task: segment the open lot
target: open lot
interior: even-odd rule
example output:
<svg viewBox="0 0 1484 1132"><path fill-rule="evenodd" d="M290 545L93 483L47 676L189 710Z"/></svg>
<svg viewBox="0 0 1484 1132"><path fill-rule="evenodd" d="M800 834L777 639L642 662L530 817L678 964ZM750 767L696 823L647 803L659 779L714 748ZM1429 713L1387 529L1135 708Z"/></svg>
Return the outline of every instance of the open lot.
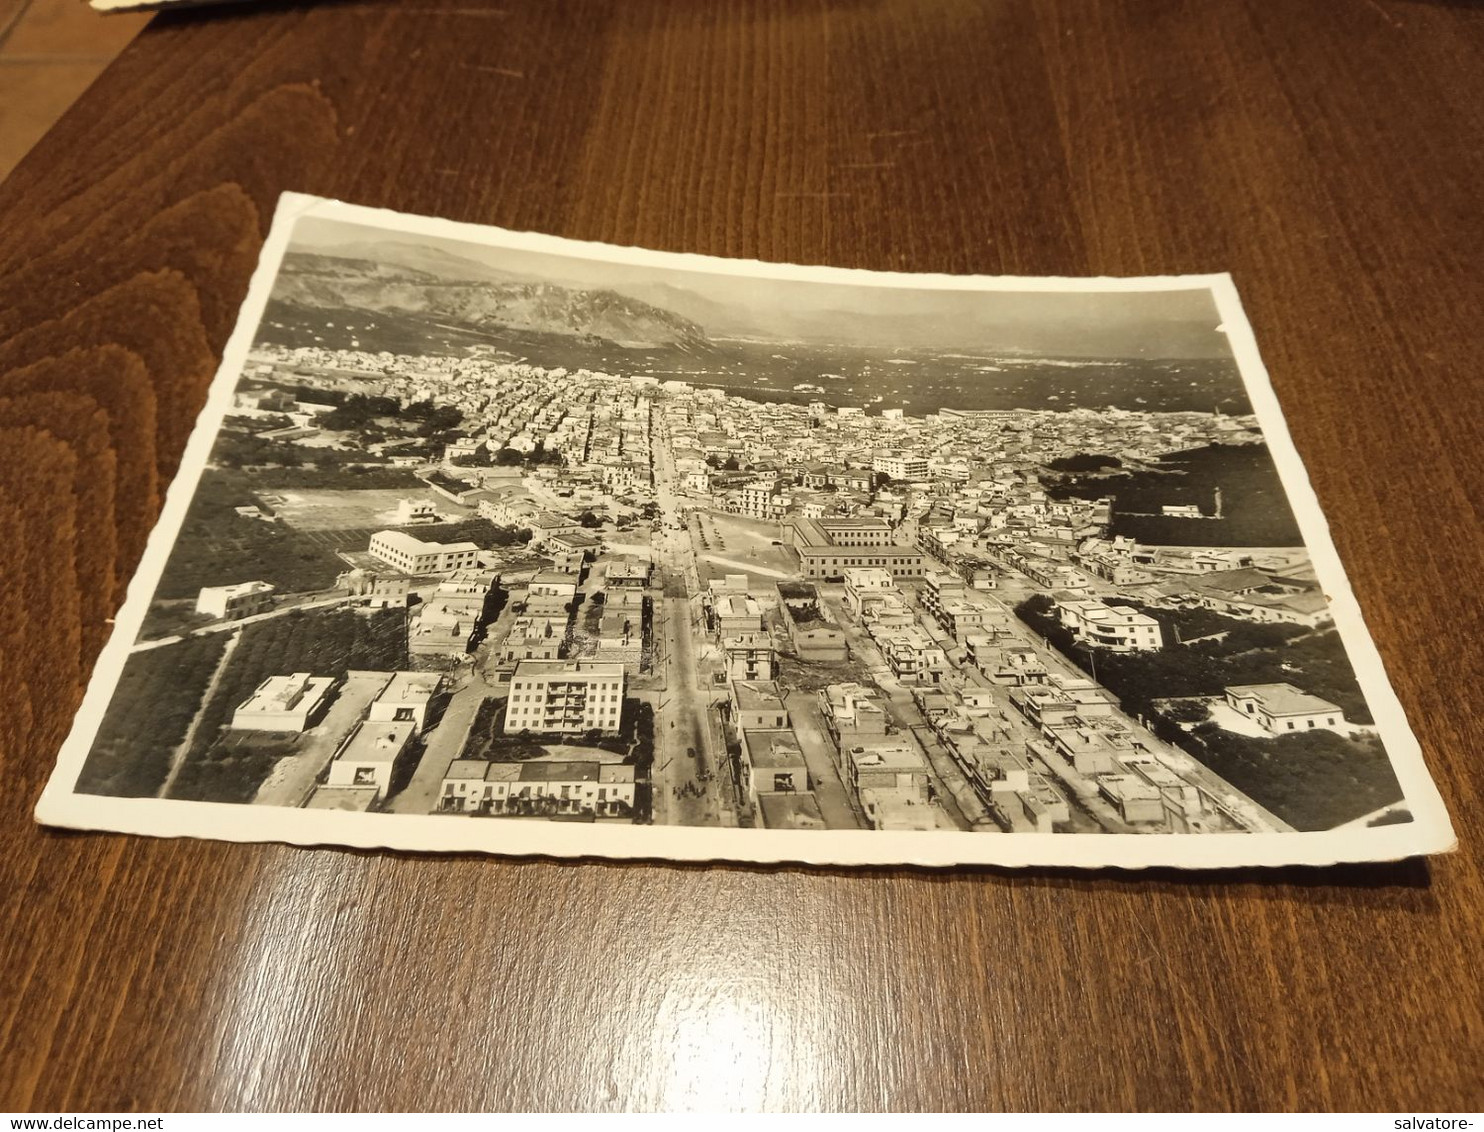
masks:
<svg viewBox="0 0 1484 1132"><path fill-rule="evenodd" d="M742 572L756 575L752 584L754 588L765 588L781 577L800 577L798 555L790 548L781 544L780 523L704 510L695 514L701 534L698 547L702 581Z"/></svg>
<svg viewBox="0 0 1484 1132"><path fill-rule="evenodd" d="M381 529L397 525L397 512L401 499L408 498L433 501L444 518L461 520L470 517L473 512L425 489L399 490L360 489L356 490L303 490L281 488L262 493L264 500L284 523L299 530Z"/></svg>

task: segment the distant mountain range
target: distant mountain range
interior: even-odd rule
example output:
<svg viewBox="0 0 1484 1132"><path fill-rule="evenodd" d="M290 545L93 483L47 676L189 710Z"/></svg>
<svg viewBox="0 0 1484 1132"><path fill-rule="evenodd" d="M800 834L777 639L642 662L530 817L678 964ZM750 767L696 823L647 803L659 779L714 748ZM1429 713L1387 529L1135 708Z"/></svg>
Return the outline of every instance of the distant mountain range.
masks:
<svg viewBox="0 0 1484 1132"><path fill-rule="evenodd" d="M338 246L315 253L287 253L272 296L281 303L308 309L346 309L416 315L435 321L477 330L497 328L598 338L618 346L645 349L673 346L694 350L710 346L704 329L671 311L614 291L581 289L509 273L433 248L398 241Z"/></svg>
<svg viewBox="0 0 1484 1132"><path fill-rule="evenodd" d="M520 254L505 257L522 266L540 264L536 270L514 270L411 239L370 238L291 252L286 255L273 298L309 310L332 308L403 314L476 331L502 330L587 337L621 347L644 349L675 347L688 354L709 355L725 341L844 347L893 354L960 349L980 358L1200 358L1229 356L1229 344L1216 327L1215 309L1204 292L1141 295L1035 291L949 292L939 298L924 290L811 288L760 277L732 276L721 282L704 275L605 268L584 282L581 260Z"/></svg>

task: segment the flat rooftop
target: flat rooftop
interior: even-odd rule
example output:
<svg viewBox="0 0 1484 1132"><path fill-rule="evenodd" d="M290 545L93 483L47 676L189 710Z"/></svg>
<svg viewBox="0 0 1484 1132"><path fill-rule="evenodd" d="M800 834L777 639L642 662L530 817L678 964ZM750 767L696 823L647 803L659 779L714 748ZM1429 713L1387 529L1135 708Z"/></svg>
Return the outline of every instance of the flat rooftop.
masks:
<svg viewBox="0 0 1484 1132"><path fill-rule="evenodd" d="M764 826L771 829L825 829L826 825L816 799L811 791L789 794L764 794L760 796L759 805Z"/></svg>
<svg viewBox="0 0 1484 1132"><path fill-rule="evenodd" d="M610 678L623 678L624 666L618 663L551 660L523 660L518 664L513 678L531 677Z"/></svg>
<svg viewBox="0 0 1484 1132"><path fill-rule="evenodd" d="M1339 706L1308 693L1288 683L1275 683L1258 685L1230 686L1225 689L1227 694L1240 698L1253 698L1266 710L1275 715L1311 714L1340 711Z"/></svg>
<svg viewBox="0 0 1484 1132"><path fill-rule="evenodd" d="M805 760L793 730L748 730L743 732L743 742L752 766L762 768L796 768L805 766Z"/></svg>
<svg viewBox="0 0 1484 1132"><path fill-rule="evenodd" d="M488 764L484 760L468 759L455 759L449 765L444 776L444 780L484 780Z"/></svg>
<svg viewBox="0 0 1484 1132"><path fill-rule="evenodd" d="M273 675L264 680L249 699L236 708L236 712L257 713L274 713L288 711L315 704L326 694L335 681L330 677L316 677L308 673L295 673L287 675Z"/></svg>
<svg viewBox="0 0 1484 1132"><path fill-rule="evenodd" d="M393 530L383 530L372 535L372 541L377 541L408 554L421 554L447 552L478 551L479 547L474 542L462 542L446 544L423 541L405 532Z"/></svg>
<svg viewBox="0 0 1484 1132"><path fill-rule="evenodd" d="M532 761L519 764L519 782L594 782L600 780L602 764L594 762L560 762Z"/></svg>
<svg viewBox="0 0 1484 1132"><path fill-rule="evenodd" d="M328 786L322 785L317 787L305 805L305 809L356 812L367 812L377 796L377 787L373 786Z"/></svg>
<svg viewBox="0 0 1484 1132"><path fill-rule="evenodd" d="M776 681L743 681L733 681L733 694L741 710L784 710L784 704Z"/></svg>
<svg viewBox="0 0 1484 1132"><path fill-rule="evenodd" d="M337 761L352 763L392 762L404 748L416 729L416 724L409 721L387 722L374 722L366 721L361 723L350 739L336 756Z"/></svg>
<svg viewBox="0 0 1484 1132"><path fill-rule="evenodd" d="M378 702L417 703L424 703L430 700L440 689L443 679L442 674L400 671L393 674L392 678L383 691L377 698Z"/></svg>

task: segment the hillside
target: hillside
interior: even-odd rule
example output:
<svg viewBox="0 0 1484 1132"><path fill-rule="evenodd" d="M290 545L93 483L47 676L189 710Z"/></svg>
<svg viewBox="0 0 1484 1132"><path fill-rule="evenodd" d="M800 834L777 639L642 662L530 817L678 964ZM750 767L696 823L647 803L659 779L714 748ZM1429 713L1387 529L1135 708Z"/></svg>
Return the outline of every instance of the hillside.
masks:
<svg viewBox="0 0 1484 1132"><path fill-rule="evenodd" d="M700 347L708 342L699 326L666 310L608 290L583 290L514 278L456 279L392 262L293 252L286 256L272 296L276 303L313 310L347 310L416 316L477 331L498 328L537 333L593 337L625 348L650 349L667 346Z"/></svg>

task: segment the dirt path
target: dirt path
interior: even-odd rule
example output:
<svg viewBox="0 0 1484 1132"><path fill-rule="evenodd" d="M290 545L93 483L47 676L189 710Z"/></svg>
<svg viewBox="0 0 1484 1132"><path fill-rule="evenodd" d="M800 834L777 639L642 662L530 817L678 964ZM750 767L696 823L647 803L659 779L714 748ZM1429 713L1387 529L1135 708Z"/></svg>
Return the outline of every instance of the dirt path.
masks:
<svg viewBox="0 0 1484 1132"><path fill-rule="evenodd" d="M186 755L192 747L202 716L216 690L230 658L240 640L240 631L231 635L214 670L203 695L196 713L183 739L172 754L168 773L156 796L160 798L168 797L181 769Z"/></svg>

